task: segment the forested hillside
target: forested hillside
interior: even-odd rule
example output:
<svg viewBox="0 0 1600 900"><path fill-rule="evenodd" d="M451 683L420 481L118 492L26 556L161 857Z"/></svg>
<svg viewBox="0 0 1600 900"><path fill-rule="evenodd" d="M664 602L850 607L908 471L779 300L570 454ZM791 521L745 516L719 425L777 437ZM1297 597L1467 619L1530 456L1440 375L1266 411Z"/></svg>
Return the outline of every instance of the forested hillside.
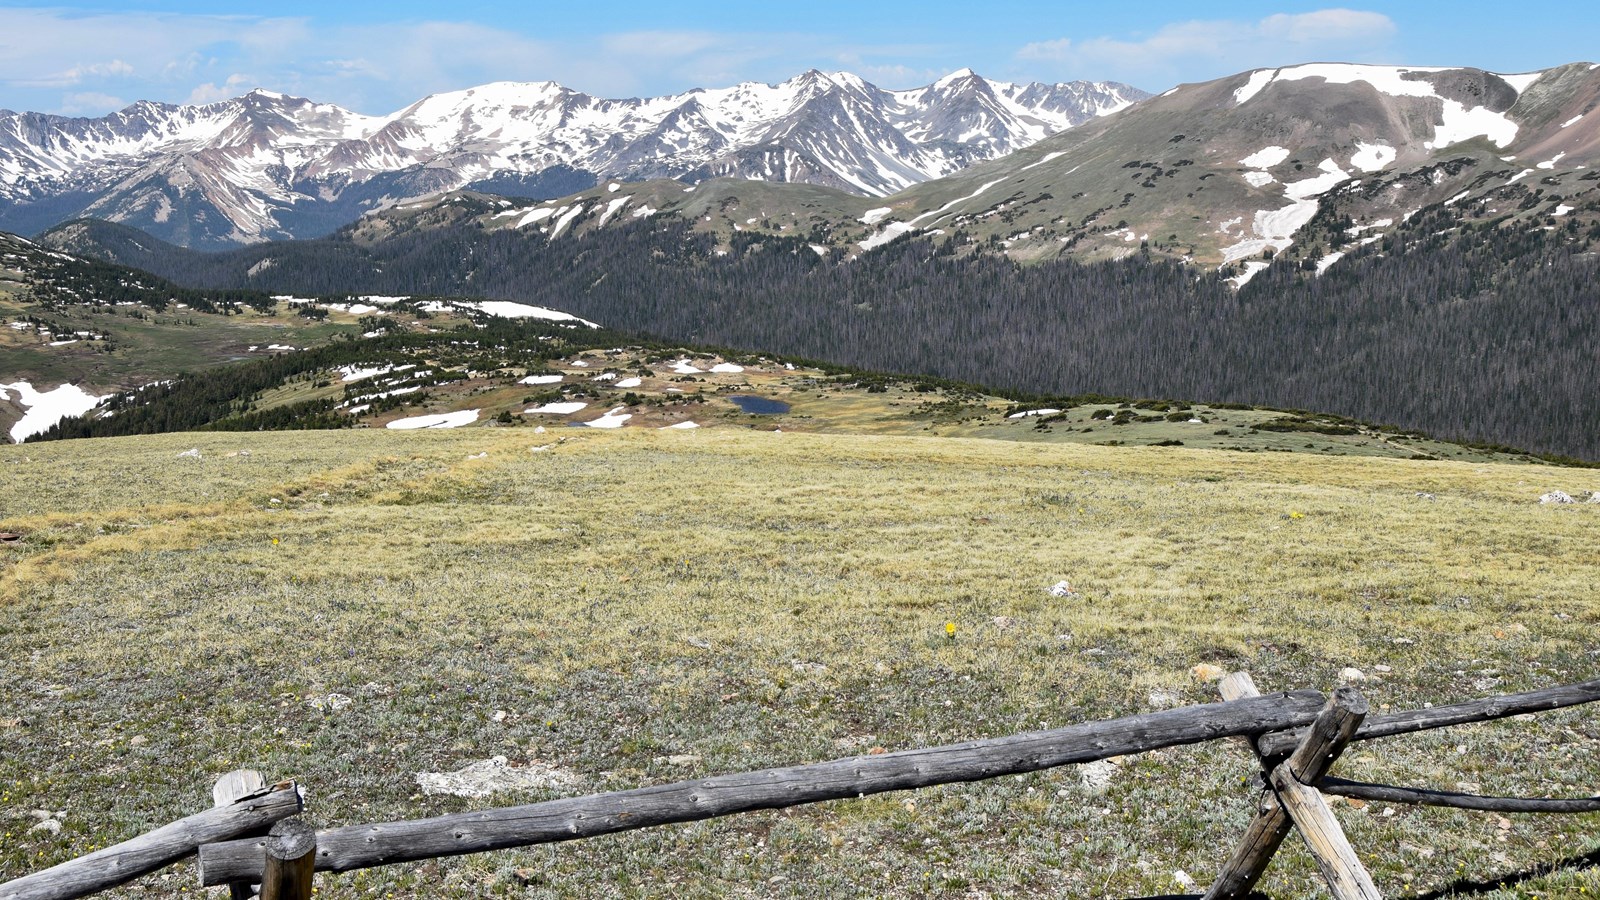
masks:
<svg viewBox="0 0 1600 900"><path fill-rule="evenodd" d="M1390 236L1355 251L1318 277L1306 264L1283 259L1235 293L1220 275L1137 254L1108 264L1055 261L1023 267L969 238L903 239L848 262L818 255L801 240L735 234L728 247L677 222L647 221L556 242L525 232L486 233L468 225L413 231L367 247L340 240L267 245L212 256L167 248L145 254L139 263L184 284L306 293L464 294L503 298L566 310L612 327L683 340L799 355L883 370L920 373L1043 393L1161 396L1321 410L1428 431L1444 438L1518 445L1540 451L1600 459L1600 418L1591 401L1600 372L1595 352L1600 266L1591 229L1462 224L1451 207L1422 211Z"/></svg>

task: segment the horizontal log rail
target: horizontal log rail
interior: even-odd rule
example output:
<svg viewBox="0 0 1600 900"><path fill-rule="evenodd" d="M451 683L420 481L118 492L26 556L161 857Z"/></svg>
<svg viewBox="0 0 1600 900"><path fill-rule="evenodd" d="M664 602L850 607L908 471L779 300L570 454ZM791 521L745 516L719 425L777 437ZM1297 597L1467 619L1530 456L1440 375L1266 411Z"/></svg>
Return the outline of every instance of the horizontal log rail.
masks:
<svg viewBox="0 0 1600 900"><path fill-rule="evenodd" d="M1493 720L1522 714L1546 711L1600 701L1600 679L1592 681L1470 701L1450 705L1368 717L1354 737L1356 742L1445 727ZM1264 735L1255 743L1262 754L1269 757L1291 753L1304 735L1297 729Z"/></svg>
<svg viewBox="0 0 1600 900"><path fill-rule="evenodd" d="M63 900L86 896L121 885L194 854L200 846L247 835L302 812L302 797L292 783L192 815L137 837L0 885L0 900Z"/></svg>
<svg viewBox="0 0 1600 900"><path fill-rule="evenodd" d="M743 773L515 807L456 814L425 819L327 829L317 833L316 871L338 871L576 839L659 825L694 821L743 812L1024 773L1178 745L1289 728L1313 722L1324 703L1322 693L1298 690L1239 701L1194 706L993 739ZM245 840L207 845L200 854L201 884L211 886L261 878L264 842Z"/></svg>
<svg viewBox="0 0 1600 900"><path fill-rule="evenodd" d="M1600 796L1581 798L1521 798L1485 796L1454 792L1409 788L1353 781L1325 775L1314 786L1323 793L1355 799L1493 812L1522 813L1583 813L1600 811Z"/></svg>
<svg viewBox="0 0 1600 900"><path fill-rule="evenodd" d="M1493 797L1347 781L1324 773L1337 749L1298 772L1286 759L1311 736L1325 697L1314 690L1258 696L1247 675L1238 672L1221 686L1227 701L970 742L735 774L521 806L313 832L293 817L302 810L301 794L291 782L267 789L256 771L229 772L216 786L218 806L103 850L0 885L0 900L69 900L120 885L197 852L203 886L231 885L235 896L249 895L249 883L272 883L261 900L296 900L310 890L304 864L309 860L316 871L339 871L576 839L673 823L935 785L980 780L1230 737L1248 737L1270 779L1262 813L1279 804L1301 811L1293 820L1324 868L1338 897L1377 896L1333 816L1317 812L1317 792L1360 799L1507 813L1584 813L1600 811L1600 796L1560 799ZM1600 680L1364 719L1348 740L1360 741L1567 707L1600 700ZM269 836L266 831L278 822L292 822ZM277 869L265 882L270 857ZM1358 696L1342 704L1354 712Z"/></svg>

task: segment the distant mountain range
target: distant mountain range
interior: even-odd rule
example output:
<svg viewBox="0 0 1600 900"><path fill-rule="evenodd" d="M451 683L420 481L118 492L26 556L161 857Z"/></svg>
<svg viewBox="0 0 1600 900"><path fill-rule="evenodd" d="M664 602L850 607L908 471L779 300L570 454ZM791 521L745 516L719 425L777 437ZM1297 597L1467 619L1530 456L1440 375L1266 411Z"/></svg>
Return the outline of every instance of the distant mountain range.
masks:
<svg viewBox="0 0 1600 900"><path fill-rule="evenodd" d="M1039 391L1182 397L1322 410L1454 435L1600 459L1600 432L1593 417L1600 254L1600 66L1578 62L1533 73L1325 64L1259 70L1177 88L1045 138L1018 151L879 197L818 185L717 177L703 182L610 180L543 202L463 189L391 204L314 241L263 242L221 253L195 253L115 222L66 222L37 237L46 248L143 268L190 287L286 294L470 295L563 310L617 329Z"/></svg>
<svg viewBox="0 0 1600 900"><path fill-rule="evenodd" d="M1020 261L1067 257L1104 260L1144 252L1226 270L1240 285L1280 255L1321 273L1356 248L1376 243L1417 212L1442 203L1464 222L1505 227L1588 229L1600 215L1600 66L1579 62L1533 73L1503 75L1480 70L1318 64L1254 71L1175 89L1028 144L1024 148L879 197L822 185L727 177L691 184L658 178L637 183L609 179L565 197L542 201L452 191L386 205L349 226L352 240L368 242L467 218L486 231L522 230L554 240L655 216L674 216L727 239L739 231L805 238L820 252L862 253L905 234L924 233L964 243L979 241ZM69 224L47 236L56 246L143 266L139 244ZM923 146L984 146L991 153L1026 140L1007 127L1000 138L934 141ZM925 89L931 96L980 87L976 76L960 75ZM267 245L251 257L269 259L278 251Z"/></svg>
<svg viewBox="0 0 1600 900"><path fill-rule="evenodd" d="M331 105L261 90L203 107L140 102L103 118L80 118L0 111L0 229L29 234L80 215L122 222L184 247L217 248L267 240L317 236L395 201L464 188L536 198L565 195L607 180L738 178L815 184L864 195L884 195L1009 153L1150 95L1117 83L1018 84L990 81L964 69L917 90L885 91L852 74L810 71L777 85L752 83L649 99L600 99L551 82L499 83L430 96L386 117L365 116Z"/></svg>

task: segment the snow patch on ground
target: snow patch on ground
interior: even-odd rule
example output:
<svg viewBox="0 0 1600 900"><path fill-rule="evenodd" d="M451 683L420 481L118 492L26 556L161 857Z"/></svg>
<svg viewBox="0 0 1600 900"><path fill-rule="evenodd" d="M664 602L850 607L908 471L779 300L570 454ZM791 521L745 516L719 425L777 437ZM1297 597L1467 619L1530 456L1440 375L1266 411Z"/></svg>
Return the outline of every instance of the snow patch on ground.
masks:
<svg viewBox="0 0 1600 900"><path fill-rule="evenodd" d="M1292 202L1288 206L1275 210L1263 210L1255 213L1252 228L1252 236L1223 249L1225 264L1258 254L1269 248L1281 251L1292 243L1293 234L1315 216L1318 206L1316 198L1338 184L1348 179L1349 175L1330 158L1320 162L1319 167L1323 174L1284 185L1284 196ZM1253 277L1254 272L1247 272L1241 284Z"/></svg>
<svg viewBox="0 0 1600 900"><path fill-rule="evenodd" d="M518 221L514 227L519 229L542 221L555 213L557 209L546 207L539 207L528 212Z"/></svg>
<svg viewBox="0 0 1600 900"><path fill-rule="evenodd" d="M1541 70L1527 73L1513 74L1495 73L1502 79L1512 86L1519 94L1523 92L1543 75L1545 71Z"/></svg>
<svg viewBox="0 0 1600 900"><path fill-rule="evenodd" d="M355 315L366 315L377 311L379 307L363 303L335 303L321 304L326 308L344 312Z"/></svg>
<svg viewBox="0 0 1600 900"><path fill-rule="evenodd" d="M862 223L868 225L875 225L893 211L890 207L880 207L868 211L858 220Z"/></svg>
<svg viewBox="0 0 1600 900"><path fill-rule="evenodd" d="M1252 98L1273 81L1279 70L1274 69L1253 71L1246 84L1235 91L1234 96L1236 103L1243 104Z"/></svg>
<svg viewBox="0 0 1600 900"><path fill-rule="evenodd" d="M563 214L555 221L551 230L550 237L553 241L561 233L563 229L585 210L585 204L579 203Z"/></svg>
<svg viewBox="0 0 1600 900"><path fill-rule="evenodd" d="M1518 126L1504 115L1484 107L1467 108L1455 100L1443 100L1443 122L1436 127L1434 139L1423 144L1425 149L1441 149L1478 136L1485 136L1498 147L1505 147L1515 139Z"/></svg>
<svg viewBox="0 0 1600 900"><path fill-rule="evenodd" d="M1271 174L1264 171L1252 171L1244 173L1243 178L1253 187L1262 187L1275 181L1275 179Z"/></svg>
<svg viewBox="0 0 1600 900"><path fill-rule="evenodd" d="M681 430L694 429L700 427L696 422L686 420L667 426L663 426L663 430Z"/></svg>
<svg viewBox="0 0 1600 900"><path fill-rule="evenodd" d="M1340 251L1335 251L1319 259L1316 264L1316 275L1321 276L1329 267L1340 259L1344 257L1344 253Z"/></svg>
<svg viewBox="0 0 1600 900"><path fill-rule="evenodd" d="M1371 172L1383 169L1395 160L1397 152L1394 147L1381 143L1370 144L1356 141L1357 152L1350 158L1350 165L1364 172Z"/></svg>
<svg viewBox="0 0 1600 900"><path fill-rule="evenodd" d="M27 381L19 381L11 384L0 384L0 399L9 399L9 391L17 394L16 401L27 410L23 417L11 427L9 434L13 442L21 443L29 437L46 431L66 417L83 415L111 396L95 396L74 385L65 384L48 391L38 391Z"/></svg>
<svg viewBox="0 0 1600 900"><path fill-rule="evenodd" d="M1380 92L1397 97L1436 97L1443 102L1443 121L1437 125L1434 139L1423 146L1428 149L1440 149L1477 136L1485 136L1498 146L1504 147L1514 139L1518 126L1504 115L1482 107L1467 108L1460 102L1440 97L1427 80L1403 77L1408 74L1449 71L1439 67L1409 67L1317 63L1284 68L1269 72L1261 71L1253 73L1248 83L1234 93L1236 100L1242 103L1276 80L1288 81L1320 77L1330 84L1367 83ZM1520 91L1543 73L1529 73L1524 75L1501 76Z"/></svg>
<svg viewBox="0 0 1600 900"><path fill-rule="evenodd" d="M1270 267L1269 263L1257 260L1244 262L1244 272L1228 280L1236 288L1241 288L1251 280L1255 275Z"/></svg>
<svg viewBox="0 0 1600 900"><path fill-rule="evenodd" d="M541 414L568 415L582 410L587 407L588 403L580 401L564 401L548 403L535 408L526 409L524 414Z"/></svg>
<svg viewBox="0 0 1600 900"><path fill-rule="evenodd" d="M1299 181L1285 184L1285 196L1295 200L1304 200L1321 195L1336 185L1351 177L1330 158L1319 163L1319 168L1323 174Z"/></svg>
<svg viewBox="0 0 1600 900"><path fill-rule="evenodd" d="M1536 168L1543 170L1549 170L1554 168L1555 166L1567 153L1561 152L1551 159L1536 164Z"/></svg>
<svg viewBox="0 0 1600 900"><path fill-rule="evenodd" d="M555 374L557 375L528 375L517 383L532 385L561 383L564 379L563 375Z"/></svg>
<svg viewBox="0 0 1600 900"><path fill-rule="evenodd" d="M892 222L881 231L857 243L864 250L870 250L888 243L900 236L914 230L914 226L908 223L898 222Z"/></svg>
<svg viewBox="0 0 1600 900"><path fill-rule="evenodd" d="M678 360L671 364L672 371L678 374L690 374L701 373L705 371L694 366L687 360Z"/></svg>
<svg viewBox="0 0 1600 900"><path fill-rule="evenodd" d="M1580 121L1585 116L1581 115L1575 116L1563 123L1560 127L1562 128L1566 128Z"/></svg>
<svg viewBox="0 0 1600 900"><path fill-rule="evenodd" d="M606 413L600 418L584 423L587 427L613 429L622 427L625 422L632 418L632 414L622 412L626 407L620 406L614 408Z"/></svg>
<svg viewBox="0 0 1600 900"><path fill-rule="evenodd" d="M569 321L595 328L600 328L597 324L565 312L509 301L470 301L458 304L476 309L485 314L501 318L530 318L554 321Z"/></svg>
<svg viewBox="0 0 1600 900"><path fill-rule="evenodd" d="M950 201L936 210L930 211L913 218L909 224L914 225L921 220L930 216L938 216L958 204L976 198L1006 179L1002 178L989 181L980 187L970 195Z"/></svg>
<svg viewBox="0 0 1600 900"><path fill-rule="evenodd" d="M1570 213L1575 209L1572 206L1564 204L1559 204L1551 214L1555 216L1563 216Z"/></svg>
<svg viewBox="0 0 1600 900"><path fill-rule="evenodd" d="M1432 85L1426 81L1401 77L1408 72L1437 72L1447 70L1439 67L1399 67L1389 66L1316 63L1280 69L1273 80L1296 80L1321 77L1331 84L1347 84L1359 81L1366 82L1380 92L1395 96L1431 97L1436 95Z"/></svg>
<svg viewBox="0 0 1600 900"><path fill-rule="evenodd" d="M640 386L642 383L642 379L638 377L630 377L618 381L615 386L619 388L631 388Z"/></svg>
<svg viewBox="0 0 1600 900"><path fill-rule="evenodd" d="M1277 146L1268 146L1240 160L1240 164L1253 168L1263 169L1275 166L1287 159L1290 154L1288 149Z"/></svg>
<svg viewBox="0 0 1600 900"><path fill-rule="evenodd" d="M719 363L711 367L710 371L714 373L743 373L744 367L735 364L723 362L725 363Z"/></svg>
<svg viewBox="0 0 1600 900"><path fill-rule="evenodd" d="M1018 171L1025 171L1049 162L1064 155L1064 151L1054 151L1047 154L1037 161L1028 165L1022 167ZM1173 91L1166 92L1169 94L1176 90L1174 87ZM1166 94L1161 95L1166 97Z"/></svg>
<svg viewBox="0 0 1600 900"><path fill-rule="evenodd" d="M342 382L349 383L362 380L380 375L409 370L415 368L415 364L407 364L399 367L386 365L368 368L363 368L353 365L338 367L335 371L342 374Z"/></svg>
<svg viewBox="0 0 1600 900"><path fill-rule="evenodd" d="M597 227L603 227L610 218L624 206L628 203L631 198L627 196L623 196L614 199L609 202L606 209L597 223ZM610 190L615 190L617 186L613 185Z"/></svg>
<svg viewBox="0 0 1600 900"><path fill-rule="evenodd" d="M386 424L386 429L409 430L431 428L454 428L470 424L478 419L479 409L412 417L395 420Z"/></svg>
<svg viewBox="0 0 1600 900"><path fill-rule="evenodd" d="M1018 412L1008 415L1008 419L1017 419L1036 416L1045 416L1059 414L1063 410L1051 408L1036 409Z"/></svg>

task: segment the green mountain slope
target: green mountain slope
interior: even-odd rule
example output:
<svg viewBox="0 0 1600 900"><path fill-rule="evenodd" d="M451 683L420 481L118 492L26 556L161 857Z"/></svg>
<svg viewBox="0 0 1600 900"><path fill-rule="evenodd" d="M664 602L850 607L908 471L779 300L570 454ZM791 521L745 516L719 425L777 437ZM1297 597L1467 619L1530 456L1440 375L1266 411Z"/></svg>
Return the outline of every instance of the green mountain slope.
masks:
<svg viewBox="0 0 1600 900"><path fill-rule="evenodd" d="M1176 397L1324 411L1464 439L1600 459L1600 423L1590 411L1590 386L1600 378L1593 349L1600 313L1592 285L1600 282L1600 263L1592 249L1600 231L1572 217L1531 228L1516 217L1480 223L1459 205L1437 204L1396 225L1378 241L1350 247L1344 259L1323 273L1285 254L1238 292L1219 275L1147 254L1090 264L1054 259L1021 266L991 245L904 238L848 262L814 252L809 240L735 232L725 240L682 220L647 218L554 240L529 229L485 230L471 214L456 223L422 227L364 243L352 239L263 246L221 255L178 254L164 258L164 274L193 284L255 286L279 293L453 294L498 297L572 312L611 327L658 337L822 359L875 370L925 374L1041 394Z"/></svg>

